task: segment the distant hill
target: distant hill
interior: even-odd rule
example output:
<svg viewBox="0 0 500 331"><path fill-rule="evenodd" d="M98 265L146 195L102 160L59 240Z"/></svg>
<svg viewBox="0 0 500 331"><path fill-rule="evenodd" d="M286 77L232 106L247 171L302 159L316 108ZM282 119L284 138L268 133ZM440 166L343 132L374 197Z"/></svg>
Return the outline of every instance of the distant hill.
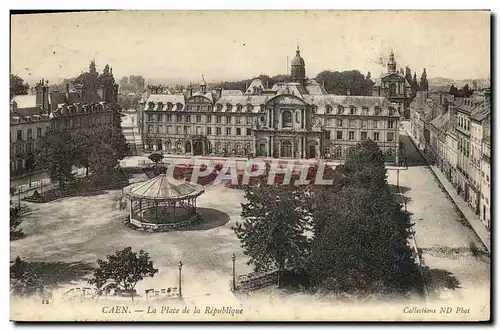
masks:
<svg viewBox="0 0 500 331"><path fill-rule="evenodd" d="M429 86L440 87L448 87L452 85L453 84L457 87L462 87L467 84L472 88L473 88L473 84L474 80L477 82L478 88L483 88L489 86L490 86L490 81L486 79L469 79L459 80L448 78L438 77L434 77L436 78L428 78Z"/></svg>

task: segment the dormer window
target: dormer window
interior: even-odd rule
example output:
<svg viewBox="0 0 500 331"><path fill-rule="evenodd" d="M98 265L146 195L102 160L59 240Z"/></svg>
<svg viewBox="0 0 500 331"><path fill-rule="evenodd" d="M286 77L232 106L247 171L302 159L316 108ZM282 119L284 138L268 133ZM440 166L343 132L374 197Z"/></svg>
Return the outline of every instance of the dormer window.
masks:
<svg viewBox="0 0 500 331"><path fill-rule="evenodd" d="M368 107L364 106L363 108L362 106L362 115L368 115Z"/></svg>
<svg viewBox="0 0 500 331"><path fill-rule="evenodd" d="M236 106L236 110L237 112L241 112L242 110L242 105L241 104L237 104Z"/></svg>
<svg viewBox="0 0 500 331"><path fill-rule="evenodd" d="M168 111L172 110L172 105L173 107L172 103L168 102L167 105L167 109Z"/></svg>
<svg viewBox="0 0 500 331"><path fill-rule="evenodd" d="M222 105L221 104L217 104L216 109L216 110L220 112L222 109Z"/></svg>
<svg viewBox="0 0 500 331"><path fill-rule="evenodd" d="M337 107L338 114L343 114L344 112L344 107L340 105Z"/></svg>
<svg viewBox="0 0 500 331"><path fill-rule="evenodd" d="M265 111L265 107L262 103L260 106L260 110L259 108L260 112L264 113L263 112Z"/></svg>
<svg viewBox="0 0 500 331"><path fill-rule="evenodd" d="M201 108L200 105L197 105L196 107L196 111L198 111L199 112Z"/></svg>
<svg viewBox="0 0 500 331"><path fill-rule="evenodd" d="M177 105L177 110L183 110L183 105L179 103Z"/></svg>
<svg viewBox="0 0 500 331"><path fill-rule="evenodd" d="M154 102L149 102L148 105L148 110L153 110L154 108Z"/></svg>
<svg viewBox="0 0 500 331"><path fill-rule="evenodd" d="M253 106L251 104L247 104L247 108L246 106L247 110L247 112L251 112L253 110Z"/></svg>
<svg viewBox="0 0 500 331"><path fill-rule="evenodd" d="M350 106L350 115L356 115L356 107L352 106Z"/></svg>
<svg viewBox="0 0 500 331"><path fill-rule="evenodd" d="M332 107L330 105L326 105L326 114L331 114L332 112Z"/></svg>
<svg viewBox="0 0 500 331"><path fill-rule="evenodd" d="M232 105L228 103L227 106L227 110L229 113L232 109Z"/></svg>
<svg viewBox="0 0 500 331"><path fill-rule="evenodd" d="M389 116L394 116L395 110L393 107L389 107Z"/></svg>
<svg viewBox="0 0 500 331"><path fill-rule="evenodd" d="M157 104L157 110L162 110L163 108L163 104L164 103L160 102Z"/></svg>
<svg viewBox="0 0 500 331"><path fill-rule="evenodd" d="M208 105L207 107L208 111L212 111L212 105Z"/></svg>
<svg viewBox="0 0 500 331"><path fill-rule="evenodd" d="M375 115L379 115L380 114L380 110L381 110L379 106L376 106L374 110L375 110Z"/></svg>

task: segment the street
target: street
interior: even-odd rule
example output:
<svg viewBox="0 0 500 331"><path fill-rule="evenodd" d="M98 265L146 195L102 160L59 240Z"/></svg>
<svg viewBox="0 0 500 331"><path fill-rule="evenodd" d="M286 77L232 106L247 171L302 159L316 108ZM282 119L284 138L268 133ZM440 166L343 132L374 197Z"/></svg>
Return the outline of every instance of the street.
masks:
<svg viewBox="0 0 500 331"><path fill-rule="evenodd" d="M462 297L473 296L487 303L489 299L490 266L489 257L482 253L475 254L475 246L481 251L486 248L457 208L444 189L440 188L440 184L404 131L400 132L400 141L404 143L407 149L409 168L399 173L399 184L407 202L408 211L412 213L412 220L415 224L417 245L422 253L423 263L428 269L426 281L430 284L430 298ZM395 170L388 170L388 182L393 185L397 185L397 174ZM448 291L441 290L432 292L432 285L439 282L447 284Z"/></svg>

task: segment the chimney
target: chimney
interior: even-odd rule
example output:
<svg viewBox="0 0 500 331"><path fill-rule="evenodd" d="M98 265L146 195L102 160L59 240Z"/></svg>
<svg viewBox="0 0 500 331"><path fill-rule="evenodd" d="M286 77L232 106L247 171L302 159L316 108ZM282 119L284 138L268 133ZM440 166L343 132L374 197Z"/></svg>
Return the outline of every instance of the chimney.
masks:
<svg viewBox="0 0 500 331"><path fill-rule="evenodd" d="M187 88L187 98L190 98L193 94L193 89L191 85Z"/></svg>
<svg viewBox="0 0 500 331"><path fill-rule="evenodd" d="M217 99L220 99L222 95L222 88L218 88L217 87L216 92Z"/></svg>

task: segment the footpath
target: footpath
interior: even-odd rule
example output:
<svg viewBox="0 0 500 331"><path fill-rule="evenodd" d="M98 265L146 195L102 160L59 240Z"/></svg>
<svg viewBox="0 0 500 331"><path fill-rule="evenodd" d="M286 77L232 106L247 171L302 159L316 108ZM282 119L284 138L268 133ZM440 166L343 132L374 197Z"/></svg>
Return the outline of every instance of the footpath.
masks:
<svg viewBox="0 0 500 331"><path fill-rule="evenodd" d="M466 202L457 194L455 189L452 185L447 179L445 175L440 171L438 167L429 162L427 157L421 149L419 149L414 137L406 129L405 132L421 155L428 164L431 170L435 176L441 184L445 189L457 207L461 212L472 228L484 244L489 253L491 250L490 233L476 214L472 211Z"/></svg>

